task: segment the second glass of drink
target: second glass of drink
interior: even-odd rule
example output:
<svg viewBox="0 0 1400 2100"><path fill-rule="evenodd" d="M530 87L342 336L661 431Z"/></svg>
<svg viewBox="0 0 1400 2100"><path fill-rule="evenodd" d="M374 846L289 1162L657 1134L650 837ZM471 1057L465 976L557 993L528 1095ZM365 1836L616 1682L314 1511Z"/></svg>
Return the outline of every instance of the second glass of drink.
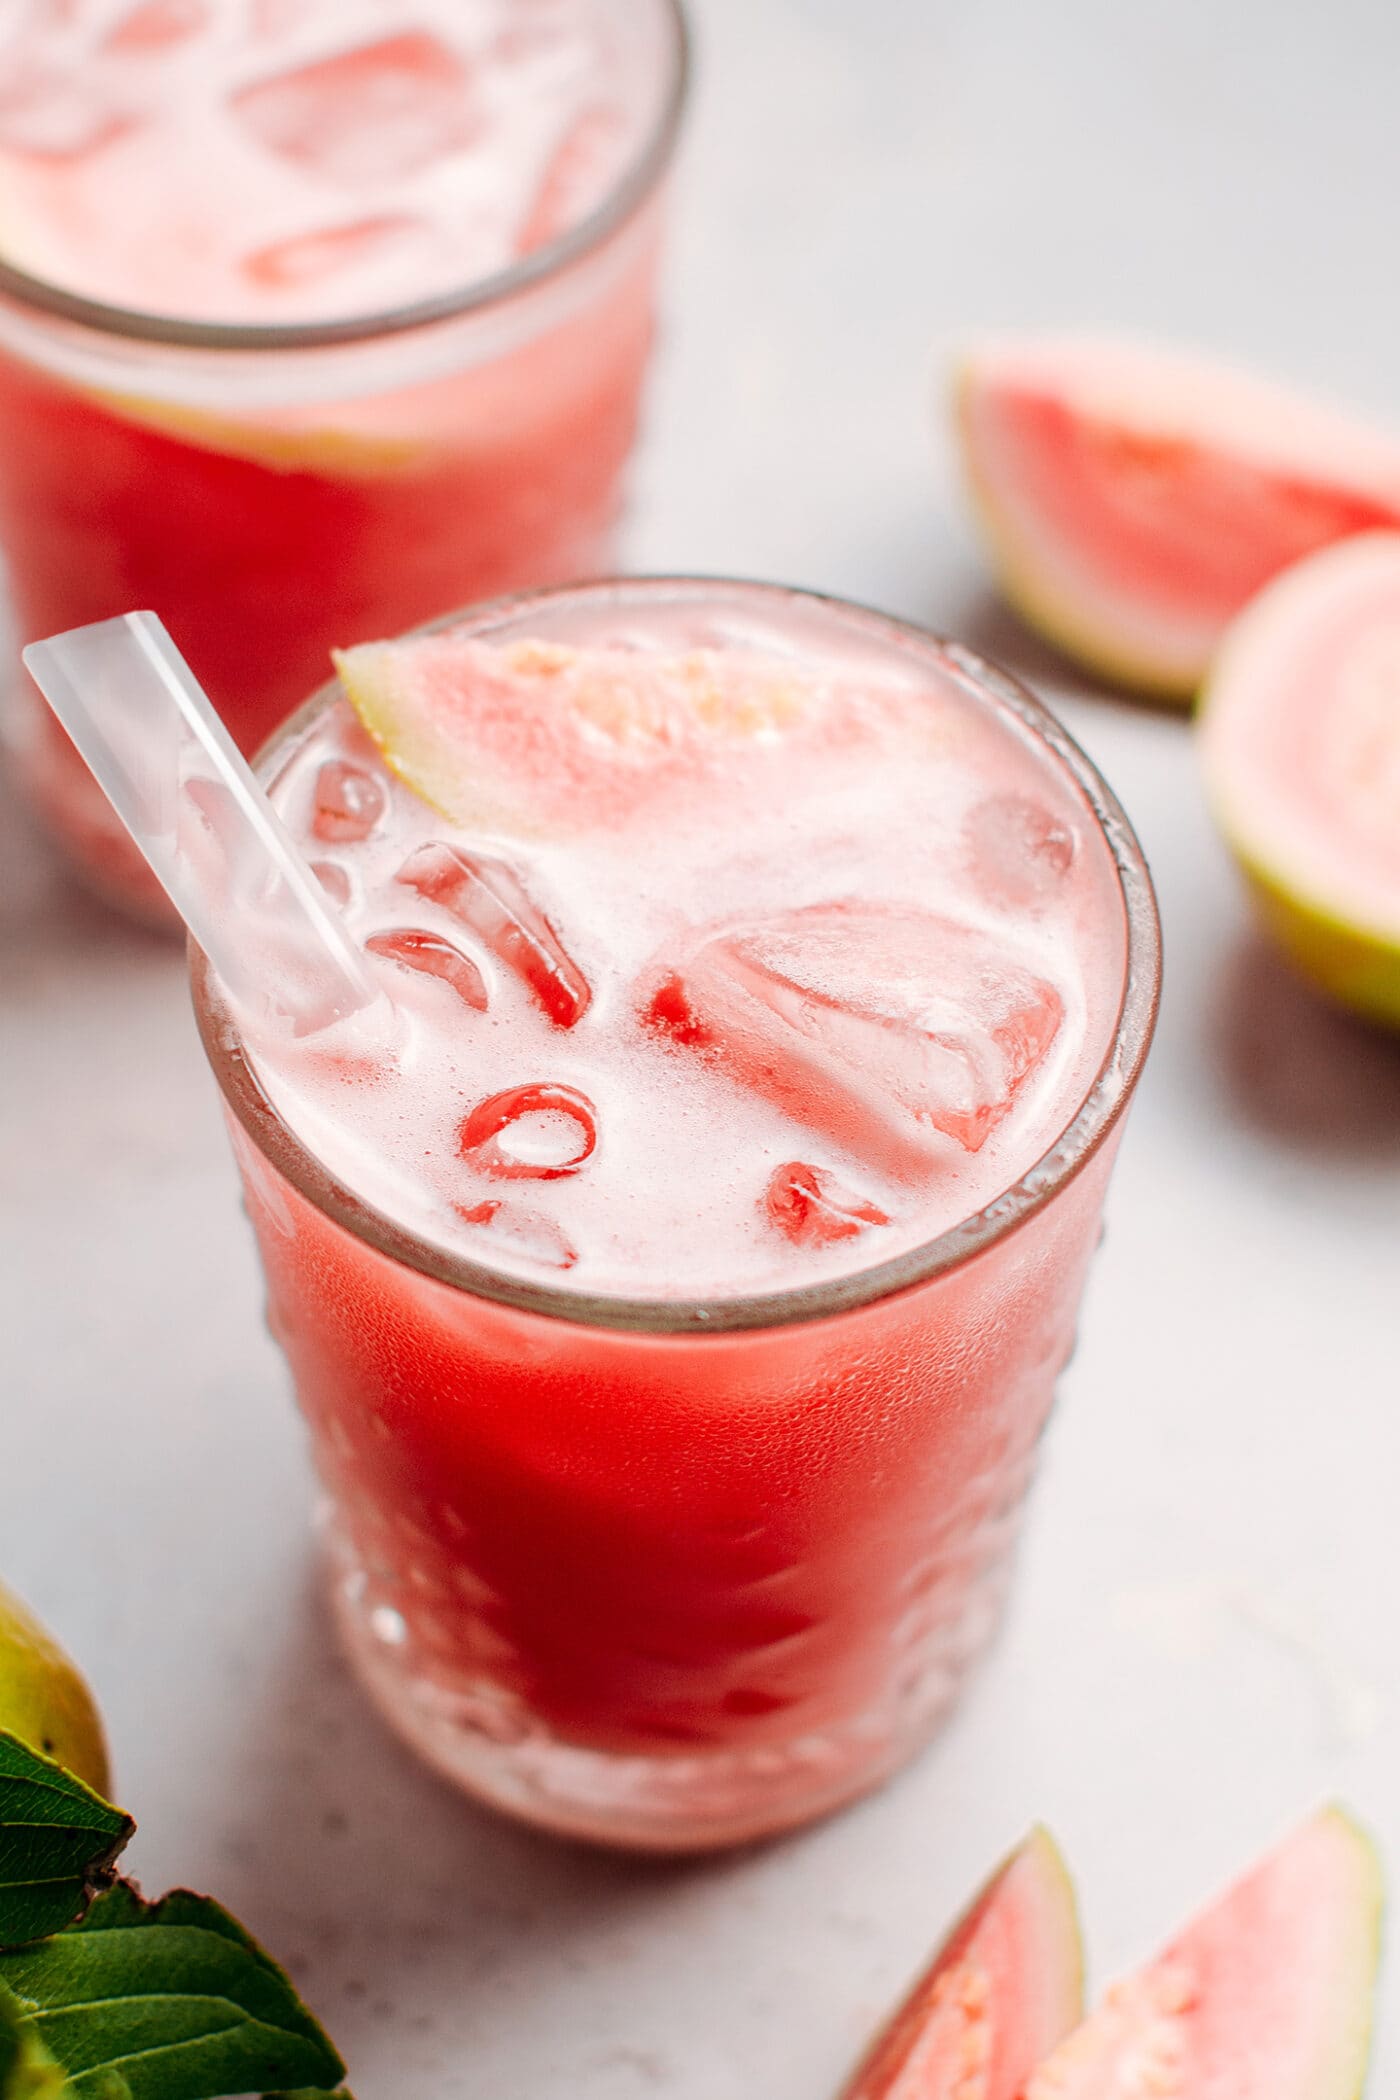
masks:
<svg viewBox="0 0 1400 2100"><path fill-rule="evenodd" d="M0 534L21 643L145 605L159 612L243 749L251 752L323 674L329 646L403 628L459 601L607 569L652 333L664 185L685 93L686 42L677 0L413 0L213 0L187 7L81 0L61 8L19 5L0 28ZM125 908L169 922L164 900L60 730L17 681L7 730L16 771L35 806L87 879Z"/></svg>

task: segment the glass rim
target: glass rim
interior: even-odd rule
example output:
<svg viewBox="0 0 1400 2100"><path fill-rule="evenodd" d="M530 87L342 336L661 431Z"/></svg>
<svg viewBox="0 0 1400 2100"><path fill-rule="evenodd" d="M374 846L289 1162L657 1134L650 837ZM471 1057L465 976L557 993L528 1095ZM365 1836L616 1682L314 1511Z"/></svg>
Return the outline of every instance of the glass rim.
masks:
<svg viewBox="0 0 1400 2100"><path fill-rule="evenodd" d="M670 166L689 96L692 68L692 39L683 0L654 0L669 31L670 80L660 110L633 157L599 204L573 227L524 258L458 288L393 307L326 320L252 323L188 319L97 299L58 285L0 257L0 296L50 316L125 341L187 349L224 352L313 350L360 343L418 330L502 306L604 247L644 206Z"/></svg>
<svg viewBox="0 0 1400 2100"><path fill-rule="evenodd" d="M510 1274L446 1249L366 1202L326 1167L283 1121L256 1076L203 952L189 943L193 1001L201 1039L224 1100L260 1153L320 1213L380 1254L464 1294L588 1329L689 1337L784 1327L830 1318L909 1290L963 1266L1034 1217L1090 1163L1125 1113L1152 1039L1160 994L1161 936L1156 900L1145 856L1123 808L1097 768L1052 713L1011 673L930 629L836 596L792 586L707 576L644 575L521 591L462 609L412 631L424 634L461 626L488 630L532 604L640 591L703 598L714 593L825 608L876 637L942 660L943 668L1029 731L1069 775L1090 809L1113 860L1125 922L1123 983L1109 1044L1081 1099L1052 1142L1011 1186L964 1220L894 1256L844 1275L755 1293L697 1299L642 1297L570 1288ZM334 678L318 689L265 743L254 762L261 776L344 691Z"/></svg>

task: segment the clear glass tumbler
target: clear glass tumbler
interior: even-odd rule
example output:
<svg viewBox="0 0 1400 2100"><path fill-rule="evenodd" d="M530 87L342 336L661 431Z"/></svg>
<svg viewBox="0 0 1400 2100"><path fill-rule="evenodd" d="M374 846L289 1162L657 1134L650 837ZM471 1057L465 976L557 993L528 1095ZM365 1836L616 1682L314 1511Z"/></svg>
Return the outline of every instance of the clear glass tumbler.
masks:
<svg viewBox="0 0 1400 2100"><path fill-rule="evenodd" d="M688 43L678 0L604 0L640 122L638 151L610 194L584 222L500 274L397 311L309 325L218 325L129 311L78 296L0 262L0 534L20 643L142 606L159 612L244 750L251 752L326 673L329 646L398 631L465 600L607 570L652 338L664 187L685 100ZM67 739L16 669L5 724L15 770L42 818L92 885L136 915L174 925L163 898Z"/></svg>
<svg viewBox="0 0 1400 2100"><path fill-rule="evenodd" d="M907 1758L943 1719L998 1622L1038 1443L1073 1334L1118 1134L1151 1037L1160 974L1156 912L1146 866L1121 809L1089 761L1024 688L961 650L896 622L796 594L742 585L768 616L792 607L897 647L1040 745L1073 797L1113 902L1100 1038L1109 1046L1077 1109L1015 1186L938 1238L838 1280L705 1301L610 1298L493 1271L417 1236L331 1176L271 1106L200 955L193 955L196 1010L227 1113L267 1276L271 1325L290 1362L324 1489L331 1595L354 1666L389 1720L427 1759L472 1794L544 1827L622 1845L675 1851L743 1840L805 1821L868 1789ZM601 586L462 614L476 631L529 631L535 608L587 603ZM336 687L324 689L263 754L265 778L291 764ZM627 604L666 589L722 594L724 585L617 585Z"/></svg>

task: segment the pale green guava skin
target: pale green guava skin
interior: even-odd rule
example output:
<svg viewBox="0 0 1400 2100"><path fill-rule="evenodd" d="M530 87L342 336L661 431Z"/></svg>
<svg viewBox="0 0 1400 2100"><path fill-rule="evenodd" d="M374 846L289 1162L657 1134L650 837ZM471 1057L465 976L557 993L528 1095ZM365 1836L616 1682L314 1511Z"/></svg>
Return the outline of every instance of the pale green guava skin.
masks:
<svg viewBox="0 0 1400 2100"><path fill-rule="evenodd" d="M64 1766L105 1798L110 1785L110 1768L103 1726L93 1695L75 1664L23 1602L0 1583L0 1728Z"/></svg>
<svg viewBox="0 0 1400 2100"><path fill-rule="evenodd" d="M1382 1027L1400 1031L1400 941L1353 932L1328 911L1289 889L1286 877L1238 855L1259 922L1298 973L1335 1002Z"/></svg>

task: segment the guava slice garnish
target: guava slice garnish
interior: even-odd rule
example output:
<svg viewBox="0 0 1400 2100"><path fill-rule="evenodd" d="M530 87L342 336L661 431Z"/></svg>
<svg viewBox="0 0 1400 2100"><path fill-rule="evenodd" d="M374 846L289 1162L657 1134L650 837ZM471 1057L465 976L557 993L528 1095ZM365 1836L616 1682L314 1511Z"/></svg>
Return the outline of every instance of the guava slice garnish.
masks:
<svg viewBox="0 0 1400 2100"><path fill-rule="evenodd" d="M246 461L276 473L312 475L330 481L375 479L411 470L422 462L429 446L420 430L396 427L389 404L357 403L336 422L335 411L276 411L245 417L199 405L135 393L88 388L87 397L103 411L209 454Z"/></svg>
<svg viewBox="0 0 1400 2100"><path fill-rule="evenodd" d="M109 1793L109 1766L103 1727L92 1693L74 1663L38 1619L13 1592L0 1583L0 1728L63 1766L104 1797Z"/></svg>
<svg viewBox="0 0 1400 2100"><path fill-rule="evenodd" d="M1247 878L1263 923L1299 971L1336 1000L1376 1020L1400 1028L1400 533L1372 533L1319 552L1286 571L1257 596L1229 630L1203 692L1199 736L1207 790L1214 813Z"/></svg>
<svg viewBox="0 0 1400 2100"><path fill-rule="evenodd" d="M756 779L765 750L778 763L793 743L839 746L878 734L883 702L878 688L822 678L801 665L750 648L698 648L677 654L612 645L576 648L537 638L492 642L449 631L332 652L343 689L392 771L425 801L459 825L489 825L518 834L558 834L618 826L666 791L709 775L724 781L736 745L748 748L747 779Z"/></svg>
<svg viewBox="0 0 1400 2100"><path fill-rule="evenodd" d="M1337 1808L1315 1815L1184 1929L1156 1960L1109 1990L1097 2009L1031 2075L1019 2100L1254 2100L1358 2100L1367 2066L1382 1899L1380 1870L1373 1848L1353 1821Z"/></svg>
<svg viewBox="0 0 1400 2100"><path fill-rule="evenodd" d="M1197 690L1227 624L1262 586L1291 562L1353 533L1400 525L1400 439L1245 371L1162 348L1098 338L1029 337L986 344L965 358L956 381L956 421L969 485L1003 592L1030 625L1098 675L1165 698L1186 701Z"/></svg>
<svg viewBox="0 0 1400 2100"><path fill-rule="evenodd" d="M1082 2010L1082 1954L1074 1895L1065 1863L1048 1832L1037 1828L993 1875L910 1992L844 2090L844 2100L1013 2100L1034 2066L1072 2030Z"/></svg>

